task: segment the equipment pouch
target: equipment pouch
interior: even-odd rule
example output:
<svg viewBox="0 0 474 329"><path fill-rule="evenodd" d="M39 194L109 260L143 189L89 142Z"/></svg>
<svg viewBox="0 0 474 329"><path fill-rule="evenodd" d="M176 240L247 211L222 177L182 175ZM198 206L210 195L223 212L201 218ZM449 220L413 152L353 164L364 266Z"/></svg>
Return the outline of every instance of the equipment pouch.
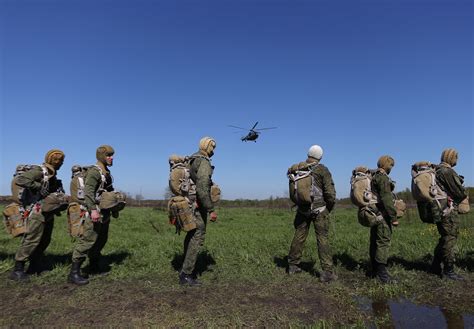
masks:
<svg viewBox="0 0 474 329"><path fill-rule="evenodd" d="M382 222L384 217L380 214L376 214L373 210L368 207L360 207L358 213L358 220L361 225L367 227L371 227L376 225Z"/></svg>
<svg viewBox="0 0 474 329"><path fill-rule="evenodd" d="M173 223L176 227L178 231L182 230L187 232L192 230L196 228L196 224L193 212L193 206L191 202L188 198L181 196L175 196L171 198L168 204L168 210L170 223Z"/></svg>
<svg viewBox="0 0 474 329"><path fill-rule="evenodd" d="M217 184L213 184L211 187L210 193L211 201L214 203L216 203L220 201L221 195L221 191L218 185Z"/></svg>
<svg viewBox="0 0 474 329"><path fill-rule="evenodd" d="M469 213L470 210L469 197L466 197L458 206L458 213L461 214L465 214Z"/></svg>
<svg viewBox="0 0 474 329"><path fill-rule="evenodd" d="M84 233L84 221L88 214L86 210L82 208L80 204L73 201L69 206L67 210L68 226L68 231L70 236L74 238L81 237Z"/></svg>
<svg viewBox="0 0 474 329"><path fill-rule="evenodd" d="M11 203L4 208L3 212L6 231L14 237L22 235L26 232L26 220L24 217L25 211L16 203Z"/></svg>

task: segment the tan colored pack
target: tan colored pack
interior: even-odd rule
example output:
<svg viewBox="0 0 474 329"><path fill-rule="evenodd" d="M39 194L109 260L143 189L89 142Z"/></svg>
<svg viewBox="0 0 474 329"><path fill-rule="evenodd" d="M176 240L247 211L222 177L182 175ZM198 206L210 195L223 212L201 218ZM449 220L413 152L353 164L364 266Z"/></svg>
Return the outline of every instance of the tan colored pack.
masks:
<svg viewBox="0 0 474 329"><path fill-rule="evenodd" d="M360 207L358 211L358 221L362 226L369 227L375 226L383 221L383 217L381 214L377 214L374 210L367 206L363 206L365 207Z"/></svg>
<svg viewBox="0 0 474 329"><path fill-rule="evenodd" d="M458 206L458 213L461 214L466 214L470 212L470 208L469 197L467 196Z"/></svg>
<svg viewBox="0 0 474 329"><path fill-rule="evenodd" d="M120 192L116 191L112 191L110 192L106 191L101 194L100 198L99 207L102 210L119 211L123 210L126 204L126 199L124 194Z"/></svg>
<svg viewBox="0 0 474 329"><path fill-rule="evenodd" d="M84 222L87 218L88 214L87 210L77 202L71 202L68 207L67 211L68 225L68 232L71 237L75 238L83 236L84 232Z"/></svg>
<svg viewBox="0 0 474 329"><path fill-rule="evenodd" d="M375 193L373 192L371 187L372 175L371 171L365 166L359 166L353 170L350 183L351 187L350 193L350 197L353 204L359 207L364 207L372 204L376 204L378 199Z"/></svg>
<svg viewBox="0 0 474 329"><path fill-rule="evenodd" d="M397 214L397 218L400 218L404 216L407 208L405 202L401 199L396 199L394 200L394 204Z"/></svg>
<svg viewBox="0 0 474 329"><path fill-rule="evenodd" d="M441 189L437 183L436 179L436 175L435 166L429 162L424 161L413 164L411 172L412 178L411 191L414 198L417 202L430 202L428 201L447 199L447 194Z"/></svg>
<svg viewBox="0 0 474 329"><path fill-rule="evenodd" d="M211 186L210 194L211 198L211 200L214 204L219 202L221 198L221 192L220 187L216 184L213 183Z"/></svg>
<svg viewBox="0 0 474 329"><path fill-rule="evenodd" d="M15 203L11 203L4 208L3 212L4 220L6 231L14 237L22 235L26 232L26 219L28 216L28 212L25 211L19 204Z"/></svg>
<svg viewBox="0 0 474 329"><path fill-rule="evenodd" d="M178 196L193 197L196 193L196 187L195 182L191 179L190 174L190 157L185 157L177 155L171 155L169 158L170 171L169 178L169 187L171 191L174 195Z"/></svg>
<svg viewBox="0 0 474 329"><path fill-rule="evenodd" d="M196 224L193 212L194 212L193 205L189 199L185 197L181 196L174 196L169 200L168 205L168 211L169 219L170 223L176 226L177 232L181 230L186 231L190 231L196 228Z"/></svg>
<svg viewBox="0 0 474 329"><path fill-rule="evenodd" d="M68 198L64 193L60 192L49 193L43 200L42 203L42 212L46 213L53 212L58 212L66 210L68 207L68 202L69 202Z"/></svg>
<svg viewBox="0 0 474 329"><path fill-rule="evenodd" d="M293 165L288 169L287 174L289 181L289 194L290 198L295 205L304 207L311 206L314 201L323 201L323 193L321 189L315 182L313 175L313 170L319 165L316 163L308 163L304 161Z"/></svg>

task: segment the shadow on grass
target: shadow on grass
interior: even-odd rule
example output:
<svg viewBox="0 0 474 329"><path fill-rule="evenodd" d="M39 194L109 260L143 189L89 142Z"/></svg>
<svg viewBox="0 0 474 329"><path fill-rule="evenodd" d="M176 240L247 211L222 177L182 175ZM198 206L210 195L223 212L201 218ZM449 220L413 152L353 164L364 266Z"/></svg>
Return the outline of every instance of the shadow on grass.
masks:
<svg viewBox="0 0 474 329"><path fill-rule="evenodd" d="M389 258L388 262L392 264L396 264L401 266L406 270L413 270L425 272L429 272L431 264L432 259L432 255L428 254L425 254L425 255L418 259L413 261L407 260L403 258L397 256L391 257Z"/></svg>
<svg viewBox="0 0 474 329"><path fill-rule="evenodd" d="M194 274L198 275L202 275L203 272L208 271L211 265L215 265L216 263L213 257L207 252L209 251L203 251L198 254L196 263L194 271ZM171 262L172 267L177 271L180 271L182 267L184 260L184 254L180 254L176 253L175 254Z"/></svg>
<svg viewBox="0 0 474 329"><path fill-rule="evenodd" d="M471 272L474 271L474 251L470 251L468 252L467 252L465 257L457 260L456 263L459 267Z"/></svg>
<svg viewBox="0 0 474 329"><path fill-rule="evenodd" d="M304 271L314 276L318 276L318 272L314 269L315 261L310 261L312 262L300 262L299 267ZM273 260L277 267L285 269L286 272L288 268L288 257L286 256L281 257L275 256Z"/></svg>
<svg viewBox="0 0 474 329"><path fill-rule="evenodd" d="M335 265L340 265L344 267L346 269L350 271L353 271L361 268L367 271L369 267L369 263L367 262L361 263L356 260L351 256L345 252L343 253L334 254L332 258Z"/></svg>

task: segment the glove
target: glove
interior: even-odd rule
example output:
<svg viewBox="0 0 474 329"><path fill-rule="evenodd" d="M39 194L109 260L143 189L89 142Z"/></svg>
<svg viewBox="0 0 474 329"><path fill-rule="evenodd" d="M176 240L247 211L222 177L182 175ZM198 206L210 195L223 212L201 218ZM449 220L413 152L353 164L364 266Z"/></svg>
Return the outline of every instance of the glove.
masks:
<svg viewBox="0 0 474 329"><path fill-rule="evenodd" d="M119 211L112 211L111 214L113 218L118 218L119 216Z"/></svg>

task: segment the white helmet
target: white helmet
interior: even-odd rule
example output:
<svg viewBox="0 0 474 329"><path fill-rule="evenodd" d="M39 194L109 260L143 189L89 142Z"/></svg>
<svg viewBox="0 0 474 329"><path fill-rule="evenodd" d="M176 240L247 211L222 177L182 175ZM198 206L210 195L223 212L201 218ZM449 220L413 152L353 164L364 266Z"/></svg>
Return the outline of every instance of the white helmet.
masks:
<svg viewBox="0 0 474 329"><path fill-rule="evenodd" d="M323 155L323 149L318 145L313 145L309 148L308 153L308 157L310 157L314 158L318 160L322 160L321 159Z"/></svg>

